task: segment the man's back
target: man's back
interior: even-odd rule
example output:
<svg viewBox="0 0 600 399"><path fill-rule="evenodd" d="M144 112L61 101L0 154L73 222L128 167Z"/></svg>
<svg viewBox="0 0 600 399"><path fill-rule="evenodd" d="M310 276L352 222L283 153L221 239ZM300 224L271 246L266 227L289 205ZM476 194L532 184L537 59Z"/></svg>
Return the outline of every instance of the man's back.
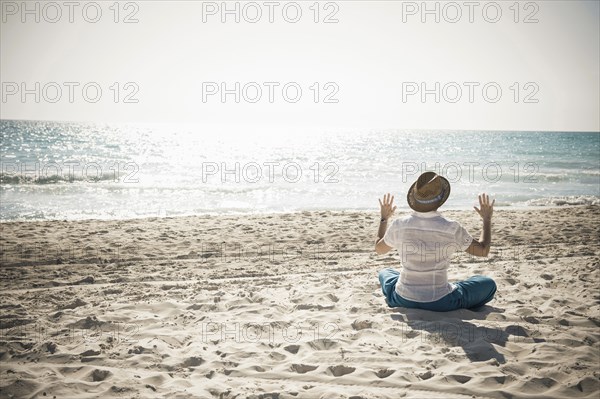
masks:
<svg viewBox="0 0 600 399"><path fill-rule="evenodd" d="M400 278L396 287L398 294L407 299L420 302L433 302L453 291L454 286L448 283L447 272L452 254L457 251L465 251L474 239L458 222L447 219L438 212L424 212L415 212L403 218L395 220L388 230L383 238L386 244L397 249L401 257L402 267Z"/></svg>

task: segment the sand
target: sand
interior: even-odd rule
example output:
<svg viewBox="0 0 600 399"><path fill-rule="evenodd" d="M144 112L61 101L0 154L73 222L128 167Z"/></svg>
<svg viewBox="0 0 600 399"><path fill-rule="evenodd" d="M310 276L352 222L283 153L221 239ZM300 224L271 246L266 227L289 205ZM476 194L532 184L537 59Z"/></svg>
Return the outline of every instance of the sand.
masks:
<svg viewBox="0 0 600 399"><path fill-rule="evenodd" d="M594 398L600 397L600 206L516 210L496 209L493 225L493 249L489 259L457 254L449 273L451 281L482 273L493 277L499 286L495 300L479 311L462 310L444 313L386 307L376 274L384 267L398 267L397 254L378 256L372 251L378 213L314 212L252 216L207 216L113 221L1 223L0 324L0 398L89 398L93 397L174 398ZM475 212L449 211L444 214L463 223L474 236L479 237L480 223Z"/></svg>

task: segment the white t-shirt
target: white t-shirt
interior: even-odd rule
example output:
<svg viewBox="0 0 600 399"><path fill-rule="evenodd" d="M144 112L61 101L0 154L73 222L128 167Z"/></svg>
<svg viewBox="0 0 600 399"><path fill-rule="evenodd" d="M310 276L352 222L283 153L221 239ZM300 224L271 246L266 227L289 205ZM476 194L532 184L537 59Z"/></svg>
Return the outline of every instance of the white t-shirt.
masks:
<svg viewBox="0 0 600 399"><path fill-rule="evenodd" d="M437 211L423 213L415 212L403 218L396 219L388 229L383 238L384 242L389 246L397 249L401 257L402 268L399 279L396 285L396 292L403 298L417 302L433 302L452 292L457 287L448 283L447 272L452 254L457 251L465 251L470 245L473 239L466 229L457 222L446 218Z"/></svg>

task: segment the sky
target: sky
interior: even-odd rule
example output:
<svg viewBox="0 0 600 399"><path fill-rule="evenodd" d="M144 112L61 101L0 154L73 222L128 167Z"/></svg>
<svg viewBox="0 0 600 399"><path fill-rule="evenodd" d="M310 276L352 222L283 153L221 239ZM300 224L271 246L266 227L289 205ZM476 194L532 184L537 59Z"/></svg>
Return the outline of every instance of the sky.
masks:
<svg viewBox="0 0 600 399"><path fill-rule="evenodd" d="M598 1L474 1L472 7L463 2L421 1L329 1L226 2L187 1L75 2L72 8L61 2L3 1L0 37L1 119L154 123L194 123L220 125L362 128L571 131L600 131L600 10Z"/></svg>

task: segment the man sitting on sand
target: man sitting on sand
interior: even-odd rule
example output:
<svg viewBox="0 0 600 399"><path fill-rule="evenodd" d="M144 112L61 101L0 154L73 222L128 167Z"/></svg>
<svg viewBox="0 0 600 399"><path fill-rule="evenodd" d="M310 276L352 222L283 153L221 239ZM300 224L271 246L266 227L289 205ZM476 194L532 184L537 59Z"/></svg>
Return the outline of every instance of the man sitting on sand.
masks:
<svg viewBox="0 0 600 399"><path fill-rule="evenodd" d="M491 204L487 194L479 195L480 208L474 207L483 220L483 231L479 241L473 239L466 229L457 222L446 218L436 211L448 199L450 192L450 185L447 179L432 172L424 172L410 188L407 196L408 204L415 212L401 219L396 219L388 229L386 224L396 208L393 204L394 197L387 194L380 203L381 217L375 251L379 254L384 254L393 249L397 250L401 256L402 269L400 273L390 268L379 271L381 287L389 307L419 308L434 311L449 311L463 308L472 309L482 306L493 299L496 289L496 283L489 277L477 275L455 283L448 283L447 272L452 254L459 249L472 255L485 257L489 254L491 239L491 221L495 199Z"/></svg>

